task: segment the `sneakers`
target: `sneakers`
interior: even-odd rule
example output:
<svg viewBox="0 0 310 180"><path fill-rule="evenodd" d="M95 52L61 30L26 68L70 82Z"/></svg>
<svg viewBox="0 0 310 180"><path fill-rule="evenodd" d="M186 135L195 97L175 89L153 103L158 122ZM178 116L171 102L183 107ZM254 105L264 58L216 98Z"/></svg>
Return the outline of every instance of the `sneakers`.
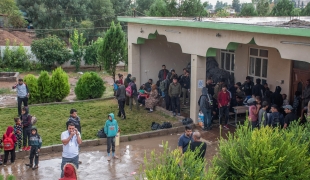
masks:
<svg viewBox="0 0 310 180"><path fill-rule="evenodd" d="M109 155L107 158L107 161L110 161L111 159L111 157Z"/></svg>
<svg viewBox="0 0 310 180"><path fill-rule="evenodd" d="M118 156L113 156L114 159L118 159Z"/></svg>
<svg viewBox="0 0 310 180"><path fill-rule="evenodd" d="M25 145L22 149L22 151L26 151L26 147L27 148Z"/></svg>
<svg viewBox="0 0 310 180"><path fill-rule="evenodd" d="M20 152L24 150L20 149L18 151Z"/></svg>
<svg viewBox="0 0 310 180"><path fill-rule="evenodd" d="M3 164L4 167L6 167L6 164Z"/></svg>
<svg viewBox="0 0 310 180"><path fill-rule="evenodd" d="M33 164L25 164L26 166L32 168L33 166Z"/></svg>
<svg viewBox="0 0 310 180"><path fill-rule="evenodd" d="M30 151L30 148L32 147L29 146L25 148L26 151Z"/></svg>
<svg viewBox="0 0 310 180"><path fill-rule="evenodd" d="M228 125L224 125L223 128L227 130L229 130L229 129Z"/></svg>
<svg viewBox="0 0 310 180"><path fill-rule="evenodd" d="M81 160L80 162L79 160L79 164L82 164Z"/></svg>
<svg viewBox="0 0 310 180"><path fill-rule="evenodd" d="M33 170L38 169L38 165L36 165L31 169Z"/></svg>

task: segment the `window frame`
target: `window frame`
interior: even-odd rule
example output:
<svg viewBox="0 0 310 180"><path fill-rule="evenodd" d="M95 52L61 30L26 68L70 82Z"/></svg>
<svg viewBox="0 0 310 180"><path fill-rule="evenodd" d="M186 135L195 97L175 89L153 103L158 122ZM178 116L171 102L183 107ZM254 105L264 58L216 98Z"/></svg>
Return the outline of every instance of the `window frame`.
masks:
<svg viewBox="0 0 310 180"><path fill-rule="evenodd" d="M233 74L234 76L235 64L236 61L235 56L236 58L235 53L235 51L231 50L221 49L220 52L220 60L219 65L220 63L220 68L225 70L226 71L230 73L228 74ZM230 56L230 62L229 69L230 70L226 69L226 56L227 58L226 54L229 54ZM222 64L222 53L224 53L224 64ZM234 60L232 64L232 59L234 59ZM233 69L232 71L232 67L234 67ZM233 57L234 55L234 58Z"/></svg>
<svg viewBox="0 0 310 180"><path fill-rule="evenodd" d="M268 68L269 50L267 49L254 47L250 47L248 50L249 55L248 62L248 76L249 76L253 79L254 83L256 79L261 79L263 84L267 82L268 74ZM256 63L257 59L259 59L261 60L260 65L260 69L259 76L257 75L256 70ZM258 51L258 55L251 55L251 49L257 49ZM267 57L261 56L261 50L263 50L267 51ZM267 62L266 69L264 69L264 62ZM265 78L263 75L264 71L266 73ZM252 63L251 59L252 57L254 61Z"/></svg>

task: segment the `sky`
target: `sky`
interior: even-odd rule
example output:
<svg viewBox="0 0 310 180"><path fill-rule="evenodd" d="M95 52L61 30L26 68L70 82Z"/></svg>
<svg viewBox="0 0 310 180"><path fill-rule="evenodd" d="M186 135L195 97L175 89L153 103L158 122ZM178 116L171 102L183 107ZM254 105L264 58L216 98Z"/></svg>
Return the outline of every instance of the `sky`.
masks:
<svg viewBox="0 0 310 180"><path fill-rule="evenodd" d="M217 1L217 0L202 0L202 2L209 1L207 2L211 3L214 7L215 5ZM218 0L223 2L225 3L226 2L231 5L232 4L232 0ZM251 0L240 0L240 3L247 3L251 2Z"/></svg>

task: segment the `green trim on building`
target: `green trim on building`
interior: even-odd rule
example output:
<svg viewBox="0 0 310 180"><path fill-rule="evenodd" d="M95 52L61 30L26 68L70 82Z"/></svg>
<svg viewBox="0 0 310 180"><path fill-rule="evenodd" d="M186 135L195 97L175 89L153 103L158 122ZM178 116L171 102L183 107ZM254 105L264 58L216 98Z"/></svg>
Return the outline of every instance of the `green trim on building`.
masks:
<svg viewBox="0 0 310 180"><path fill-rule="evenodd" d="M309 29L299 28L290 28L284 27L266 26L250 25L242 24L225 23L209 22L203 22L179 20L163 20L157 19L143 18L121 17L117 17L118 21L131 23L148 24L152 25L169 26L189 27L196 28L202 28L220 30L225 30L236 31L247 32L256 33L267 34L282 35L293 36L310 37L310 31Z"/></svg>
<svg viewBox="0 0 310 180"><path fill-rule="evenodd" d="M156 35L157 36L154 32L154 34L151 33L148 35L148 39L156 39Z"/></svg>
<svg viewBox="0 0 310 180"><path fill-rule="evenodd" d="M233 42L231 42L228 44L226 49L229 50L234 50L234 51L238 48L239 44L240 43Z"/></svg>
<svg viewBox="0 0 310 180"><path fill-rule="evenodd" d="M250 44L257 45L255 41L254 36L248 44Z"/></svg>
<svg viewBox="0 0 310 180"><path fill-rule="evenodd" d="M210 48L207 50L206 57L216 57L217 51L217 49L215 48Z"/></svg>
<svg viewBox="0 0 310 180"><path fill-rule="evenodd" d="M137 42L137 44L144 44L145 43L145 39L140 37L138 37Z"/></svg>

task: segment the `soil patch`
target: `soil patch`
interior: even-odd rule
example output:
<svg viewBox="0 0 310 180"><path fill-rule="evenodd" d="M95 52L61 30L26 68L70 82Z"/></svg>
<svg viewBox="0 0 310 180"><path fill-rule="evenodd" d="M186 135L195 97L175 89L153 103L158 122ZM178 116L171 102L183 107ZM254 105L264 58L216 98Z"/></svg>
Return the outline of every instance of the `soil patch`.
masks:
<svg viewBox="0 0 310 180"><path fill-rule="evenodd" d="M297 19L294 19L290 21L282 24L280 26L296 27L310 27L310 22L308 21L301 20Z"/></svg>
<svg viewBox="0 0 310 180"><path fill-rule="evenodd" d="M5 46L7 40L10 40L10 45L14 45L13 44L16 40L16 44L20 44L21 43L25 46L30 46L32 41L30 37L29 38L29 33L25 32L18 32L16 31L11 33L7 31L0 29L0 46Z"/></svg>

